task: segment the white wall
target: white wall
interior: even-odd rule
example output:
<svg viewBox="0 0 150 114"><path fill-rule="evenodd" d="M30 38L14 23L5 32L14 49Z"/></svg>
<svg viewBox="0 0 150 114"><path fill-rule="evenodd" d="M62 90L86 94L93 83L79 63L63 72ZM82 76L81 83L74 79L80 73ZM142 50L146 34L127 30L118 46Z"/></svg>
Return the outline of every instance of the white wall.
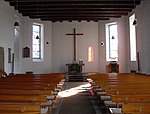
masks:
<svg viewBox="0 0 150 114"><path fill-rule="evenodd" d="M98 54L99 58L99 64L100 64L99 68L99 72L103 72L102 73L106 72L106 40L105 31L105 27L106 21L100 21L98 24L98 29L99 27L98 31L99 41L98 39L99 49L99 54L98 52L99 56ZM103 41L104 45L102 47L101 44Z"/></svg>
<svg viewBox="0 0 150 114"><path fill-rule="evenodd" d="M14 50L13 51L14 45L14 32L13 34L14 26L13 27L15 19L14 16L14 11L12 7L10 7L8 3L3 1L4 0L0 0L0 47L4 47L4 67L5 65L4 69L8 74L11 73L11 65L13 64L9 63L8 62L8 48L11 48L12 50L12 54Z"/></svg>
<svg viewBox="0 0 150 114"><path fill-rule="evenodd" d="M23 17L22 23L21 34L20 32L22 39L22 44L21 51L25 46L26 48L26 46L30 48L30 57L28 58L22 58L21 56L22 66L22 71L20 72L24 73L28 71L33 71L35 73L51 73L52 71L51 72L52 66L52 26L51 22L41 22L43 21L29 19L25 17L24 19ZM44 43L44 57L43 61L37 62L33 62L32 57L32 24L34 23L39 23L44 25L44 40L43 45ZM49 42L49 44L46 44L46 42Z"/></svg>
<svg viewBox="0 0 150 114"><path fill-rule="evenodd" d="M149 29L150 27L150 21L149 23L150 17L150 12L149 14L150 8L150 2L149 0L145 0L142 5L141 7L142 7L141 13L144 15L137 17L137 18L139 21L142 20L144 21L142 23L138 25L138 27L142 26L143 29L141 37L140 36L139 40L140 38L143 43L141 45L141 54L140 52L141 58L140 60L141 64L141 73L149 74L150 76L150 67L149 69L150 65L150 37L149 39L150 33ZM135 13L138 14L138 11Z"/></svg>
<svg viewBox="0 0 150 114"><path fill-rule="evenodd" d="M149 60L150 56L150 37L149 39L150 33L149 29L150 27L150 12L149 14L150 8L150 0L146 0L142 1L141 5L137 6L137 8L130 13L129 16L133 14L134 12L138 21L138 26L136 27L137 37L137 52L141 53L140 54L140 69L141 69L140 73L146 74L150 74L150 58ZM137 62L130 62L130 61L129 59L129 64L132 65L136 66L136 71L137 69ZM129 32L126 34L129 35ZM129 36L126 37L129 39ZM129 27L126 28L129 29Z"/></svg>
<svg viewBox="0 0 150 114"><path fill-rule="evenodd" d="M143 19L144 17L144 33L143 31L144 35L144 42L145 46L144 44L143 49L145 49L144 59L145 61L144 62L144 66L143 71L147 73L146 74L150 75L150 11L149 13L150 9L150 1L148 0L146 0L145 3L144 14Z"/></svg>
<svg viewBox="0 0 150 114"><path fill-rule="evenodd" d="M99 21L99 65L100 63L99 71L105 73L106 71L106 66L109 62L106 61L106 40L105 25L107 23L117 22L118 28L118 43L119 41L118 48L119 46L118 50L119 48L118 52L119 56L118 54L119 60L118 59L119 67L119 72L127 72L127 53L128 47L127 49L126 33L126 17L122 17L122 18L115 19L111 19L108 21ZM104 46L101 46L101 42L104 42Z"/></svg>
<svg viewBox="0 0 150 114"><path fill-rule="evenodd" d="M77 62L79 59L83 59L85 66L83 67L83 71L86 72L98 72L98 33L98 23L94 22L87 22L81 21L83 22L79 22L73 21L75 22L59 22L53 23L53 55L53 72L66 72L67 70L66 64L71 63L72 63L73 59L73 36L68 36L65 34L69 33L73 33L73 28L76 28L76 32L78 33L82 33L85 35L81 36L77 36ZM93 46L94 48L94 61L93 63L89 63L88 60L88 55L87 57L88 46Z"/></svg>

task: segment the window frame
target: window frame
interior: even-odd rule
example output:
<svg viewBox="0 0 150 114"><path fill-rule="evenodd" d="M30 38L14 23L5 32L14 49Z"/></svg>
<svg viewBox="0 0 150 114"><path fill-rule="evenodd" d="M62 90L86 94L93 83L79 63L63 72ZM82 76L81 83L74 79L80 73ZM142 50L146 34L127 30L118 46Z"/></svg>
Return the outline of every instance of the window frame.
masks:
<svg viewBox="0 0 150 114"><path fill-rule="evenodd" d="M136 44L137 40L136 42L136 28L134 24L133 26L133 22L135 19L135 14L132 14L129 18L129 27L130 31L128 32L130 32L130 36L129 40L130 44L130 61L137 61L137 52L136 54L137 51L136 46L137 48ZM134 29L134 30L133 31L133 29Z"/></svg>
<svg viewBox="0 0 150 114"><path fill-rule="evenodd" d="M43 57L42 56L43 51L42 53L43 49L42 51L42 45L43 35L42 36L43 32L42 28L43 30L43 25L39 23L33 23L32 26L32 58L34 62L42 61ZM33 47L34 45L33 40L35 39L33 33L34 35L33 26L38 26L39 28L38 35L39 33L38 37L39 35L39 42L38 40L39 44L38 42L39 50L39 57L35 58L33 55L34 52ZM36 36L35 35L35 37L36 37Z"/></svg>
<svg viewBox="0 0 150 114"><path fill-rule="evenodd" d="M114 25L116 25L117 27L118 28L118 27L117 22L111 22L113 23L108 23L105 25L106 31L106 61L118 61L119 54L118 53L118 45L119 47L118 42L118 29L117 30L116 36L117 38L117 51L116 49L117 53L117 57L111 57L111 53L112 53L110 48L111 48L110 44L111 46L111 33L110 35L111 31L110 33L110 27Z"/></svg>

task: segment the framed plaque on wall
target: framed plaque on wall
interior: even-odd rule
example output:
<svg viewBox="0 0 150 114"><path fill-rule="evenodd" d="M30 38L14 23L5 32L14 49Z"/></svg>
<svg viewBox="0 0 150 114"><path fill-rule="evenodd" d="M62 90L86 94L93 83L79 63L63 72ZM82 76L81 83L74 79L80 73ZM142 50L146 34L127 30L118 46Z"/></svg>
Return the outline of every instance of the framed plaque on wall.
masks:
<svg viewBox="0 0 150 114"><path fill-rule="evenodd" d="M30 48L29 47L25 47L24 49L23 47L23 58L29 58L30 56Z"/></svg>

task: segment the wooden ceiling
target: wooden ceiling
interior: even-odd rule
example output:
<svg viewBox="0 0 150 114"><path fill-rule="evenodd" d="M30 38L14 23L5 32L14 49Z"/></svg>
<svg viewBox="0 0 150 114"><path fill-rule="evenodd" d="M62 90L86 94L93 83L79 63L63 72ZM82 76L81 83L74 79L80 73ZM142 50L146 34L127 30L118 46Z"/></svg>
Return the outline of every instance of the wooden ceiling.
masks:
<svg viewBox="0 0 150 114"><path fill-rule="evenodd" d="M28 16L33 19L38 18L44 21L50 21L54 22L59 21L79 21L79 22L83 20L89 21L108 20L111 18L119 18L126 15L130 12L138 5L141 3L141 0L5 0L3 1L9 2L10 6L14 6L15 8L15 10L17 10L24 16Z"/></svg>

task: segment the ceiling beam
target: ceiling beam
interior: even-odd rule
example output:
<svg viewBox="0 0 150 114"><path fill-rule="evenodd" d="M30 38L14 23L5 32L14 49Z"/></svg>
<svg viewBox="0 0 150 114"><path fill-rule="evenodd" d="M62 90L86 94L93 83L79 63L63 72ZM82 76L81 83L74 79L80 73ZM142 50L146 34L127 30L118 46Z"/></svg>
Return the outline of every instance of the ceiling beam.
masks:
<svg viewBox="0 0 150 114"><path fill-rule="evenodd" d="M76 12L66 12L62 11L56 12L43 12L36 11L32 12L25 12L21 13L24 15L22 16L33 15L126 15L129 13L127 12L122 12L124 11L118 12L89 12L91 11L87 12L82 12L84 11Z"/></svg>
<svg viewBox="0 0 150 114"><path fill-rule="evenodd" d="M25 4L29 4L42 3L47 4L45 3L52 4L63 4L61 5L66 4L135 4L139 5L141 1L142 0L95 0L97 1L91 0L74 0L76 1L72 0L68 1L70 0L4 0L11 3L13 3L11 4L18 2L16 3L21 3L25 5Z"/></svg>
<svg viewBox="0 0 150 114"><path fill-rule="evenodd" d="M69 5L60 5L62 6L54 5L50 6L46 5L48 6L40 5L26 6L15 6L15 9L36 9L34 10L38 9L41 9L46 8L51 9L55 8L60 9L71 8L69 9L77 8L78 10L78 8L82 9L91 8L97 8L102 9L103 8L108 9L106 8L111 9L112 8L113 10L113 8L117 9L118 7L118 9L123 8L135 8L135 5L131 4L132 5L71 5L73 6Z"/></svg>
<svg viewBox="0 0 150 114"><path fill-rule="evenodd" d="M38 10L38 12L58 12L62 11L67 12L82 12L80 11L85 12L111 12L109 13L114 12L123 12L121 11L126 12L130 12L133 10L130 8L120 8L118 11L118 8L110 8L112 9L108 8L106 9L94 8L90 9L92 8L83 8L85 9L79 8L74 9L70 8L64 8L60 9L56 8L49 8L51 9L45 8L41 8L43 9ZM19 9L20 14L21 13L26 12L32 12L37 10L31 9Z"/></svg>
<svg viewBox="0 0 150 114"><path fill-rule="evenodd" d="M80 22L82 20L90 21L90 20L94 21L103 20L107 20L111 18L119 18L119 17L128 15L128 13L132 11L135 7L141 3L141 0L4 0L8 2L9 2L10 6L13 6L15 10L16 10L24 16L28 16L35 19L35 18L47 21L60 21L67 20L71 22L72 20L76 20Z"/></svg>
<svg viewBox="0 0 150 114"><path fill-rule="evenodd" d="M58 16L60 15L49 15L51 16L47 15L31 15L28 17L33 18L45 18L49 17L53 18L57 17L62 18L66 17L67 18L111 18L109 17L114 18L119 18L122 16L118 15L107 15L109 16L101 15L92 15L94 16L88 15L79 16L77 15L72 15L68 16L64 15Z"/></svg>
<svg viewBox="0 0 150 114"><path fill-rule="evenodd" d="M54 18L50 17L46 17L44 18L45 17L41 18L41 20L46 21L51 21L49 20L56 21L63 20L61 21L65 20L63 21L73 20L71 21L75 20L73 21L80 20L90 20L94 21L101 20L109 20L109 18L104 18L98 17L100 18L96 17L95 18L87 17L82 17L80 18L76 17L78 18L74 17L70 18L66 17L52 17Z"/></svg>

